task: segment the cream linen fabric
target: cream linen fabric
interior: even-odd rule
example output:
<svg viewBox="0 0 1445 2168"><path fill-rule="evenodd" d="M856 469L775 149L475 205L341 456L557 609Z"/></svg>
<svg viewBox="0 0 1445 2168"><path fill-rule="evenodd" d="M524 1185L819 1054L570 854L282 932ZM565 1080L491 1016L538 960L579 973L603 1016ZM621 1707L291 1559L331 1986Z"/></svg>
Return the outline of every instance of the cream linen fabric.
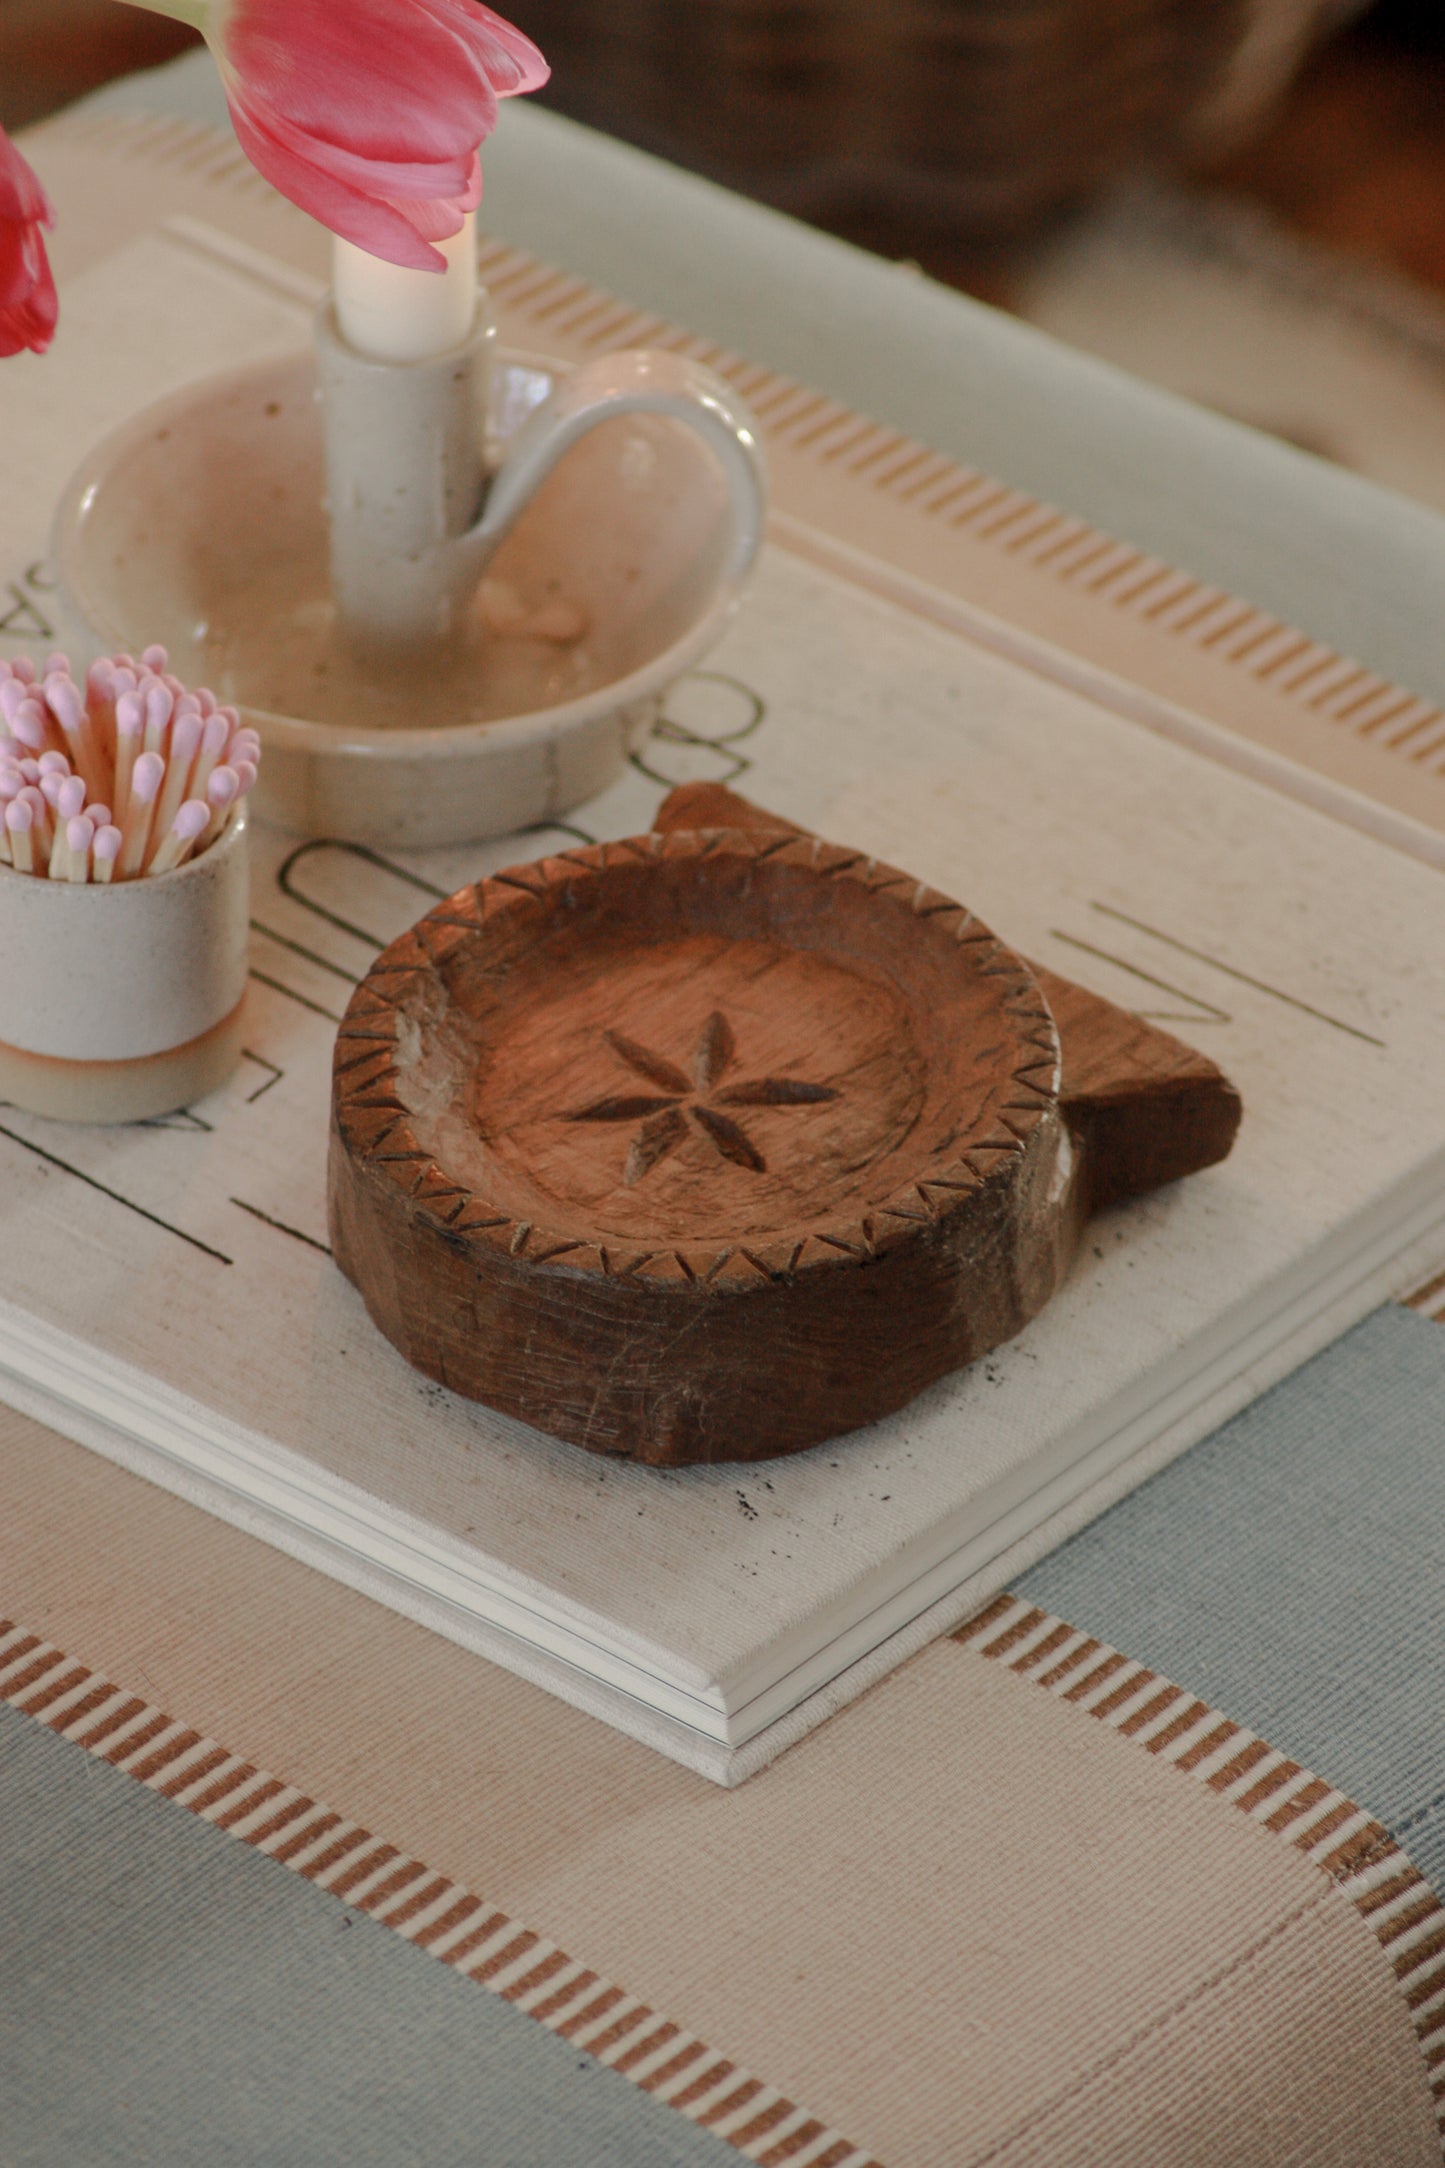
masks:
<svg viewBox="0 0 1445 2168"><path fill-rule="evenodd" d="M0 1604L7 1615L485 1896L809 2106L890 2168L1108 2162L1110 2168L1439 2166L1419 2045L1381 1949L1326 1877L1276 1836L1086 1715L951 1641L935 1645L740 1791L728 1794L21 1418L0 1415Z"/></svg>

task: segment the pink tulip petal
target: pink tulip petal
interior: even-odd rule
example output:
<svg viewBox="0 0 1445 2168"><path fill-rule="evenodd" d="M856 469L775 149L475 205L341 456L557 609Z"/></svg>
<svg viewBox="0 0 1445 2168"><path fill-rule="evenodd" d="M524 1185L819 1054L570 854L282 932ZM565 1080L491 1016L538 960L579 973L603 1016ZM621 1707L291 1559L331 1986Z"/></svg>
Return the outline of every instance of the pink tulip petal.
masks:
<svg viewBox="0 0 1445 2168"><path fill-rule="evenodd" d="M426 164L470 154L495 122L496 105L483 62L452 26L413 0L240 0L224 27L225 60L245 84L248 102L355 156L401 166Z"/></svg>
<svg viewBox="0 0 1445 2168"><path fill-rule="evenodd" d="M277 190L340 237L377 256L407 268L444 272L446 259L422 238L413 222L388 199L363 195L311 162L286 149L252 119L228 85L231 115L239 144L253 164ZM450 226L452 233L460 229L460 216Z"/></svg>
<svg viewBox="0 0 1445 2168"><path fill-rule="evenodd" d="M36 176L5 134L0 129L0 358L26 351L43 352L51 342L58 316L57 293L40 229L53 223L53 212Z"/></svg>

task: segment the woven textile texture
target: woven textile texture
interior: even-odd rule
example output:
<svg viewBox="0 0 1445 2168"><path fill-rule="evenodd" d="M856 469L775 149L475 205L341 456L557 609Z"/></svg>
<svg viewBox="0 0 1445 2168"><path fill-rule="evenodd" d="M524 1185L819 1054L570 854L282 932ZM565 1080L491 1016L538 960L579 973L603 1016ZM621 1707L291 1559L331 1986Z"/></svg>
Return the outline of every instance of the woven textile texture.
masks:
<svg viewBox="0 0 1445 2168"><path fill-rule="evenodd" d="M1380 1311L1021 1578L1017 1592L1089 1629L1189 1687L1369 1805L1439 1887L1445 1880L1445 1333L1429 1317L1393 1305Z"/></svg>

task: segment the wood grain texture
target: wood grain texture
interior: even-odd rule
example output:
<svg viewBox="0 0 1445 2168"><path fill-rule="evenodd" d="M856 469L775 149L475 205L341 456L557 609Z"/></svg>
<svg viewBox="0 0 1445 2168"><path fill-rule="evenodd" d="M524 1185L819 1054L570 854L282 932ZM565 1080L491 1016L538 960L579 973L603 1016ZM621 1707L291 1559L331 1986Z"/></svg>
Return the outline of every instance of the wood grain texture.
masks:
<svg viewBox="0 0 1445 2168"><path fill-rule="evenodd" d="M439 905L379 958L351 1001L335 1051L330 1186L331 1244L380 1327L412 1363L448 1386L588 1449L661 1464L767 1459L874 1421L1019 1330L1060 1284L1094 1199L1140 1186L1149 1167L1201 1164L1201 1124L1176 1117L1201 1101L1199 1058L1085 995L1074 1004L1079 1090L1065 1106L1055 1020L1032 972L966 910L902 872L773 821L741 800L674 792L651 835L570 852L494 876ZM1129 1093L1151 1107L1146 1146L1127 1149ZM1129 1048L1111 1068L1110 1039Z"/></svg>

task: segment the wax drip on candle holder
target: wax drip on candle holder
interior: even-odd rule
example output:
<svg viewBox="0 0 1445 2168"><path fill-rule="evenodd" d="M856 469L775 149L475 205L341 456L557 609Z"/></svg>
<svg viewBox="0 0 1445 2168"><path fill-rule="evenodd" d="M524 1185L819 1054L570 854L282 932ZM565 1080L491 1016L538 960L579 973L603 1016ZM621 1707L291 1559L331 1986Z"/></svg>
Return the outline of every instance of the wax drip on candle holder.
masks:
<svg viewBox="0 0 1445 2168"><path fill-rule="evenodd" d="M256 779L260 738L206 688L189 689L169 671L167 650L153 645L138 660L127 653L97 660L77 684L65 654L53 653L39 671L26 657L0 663L0 862L23 874L77 883L125 881L172 872L212 845Z"/></svg>

